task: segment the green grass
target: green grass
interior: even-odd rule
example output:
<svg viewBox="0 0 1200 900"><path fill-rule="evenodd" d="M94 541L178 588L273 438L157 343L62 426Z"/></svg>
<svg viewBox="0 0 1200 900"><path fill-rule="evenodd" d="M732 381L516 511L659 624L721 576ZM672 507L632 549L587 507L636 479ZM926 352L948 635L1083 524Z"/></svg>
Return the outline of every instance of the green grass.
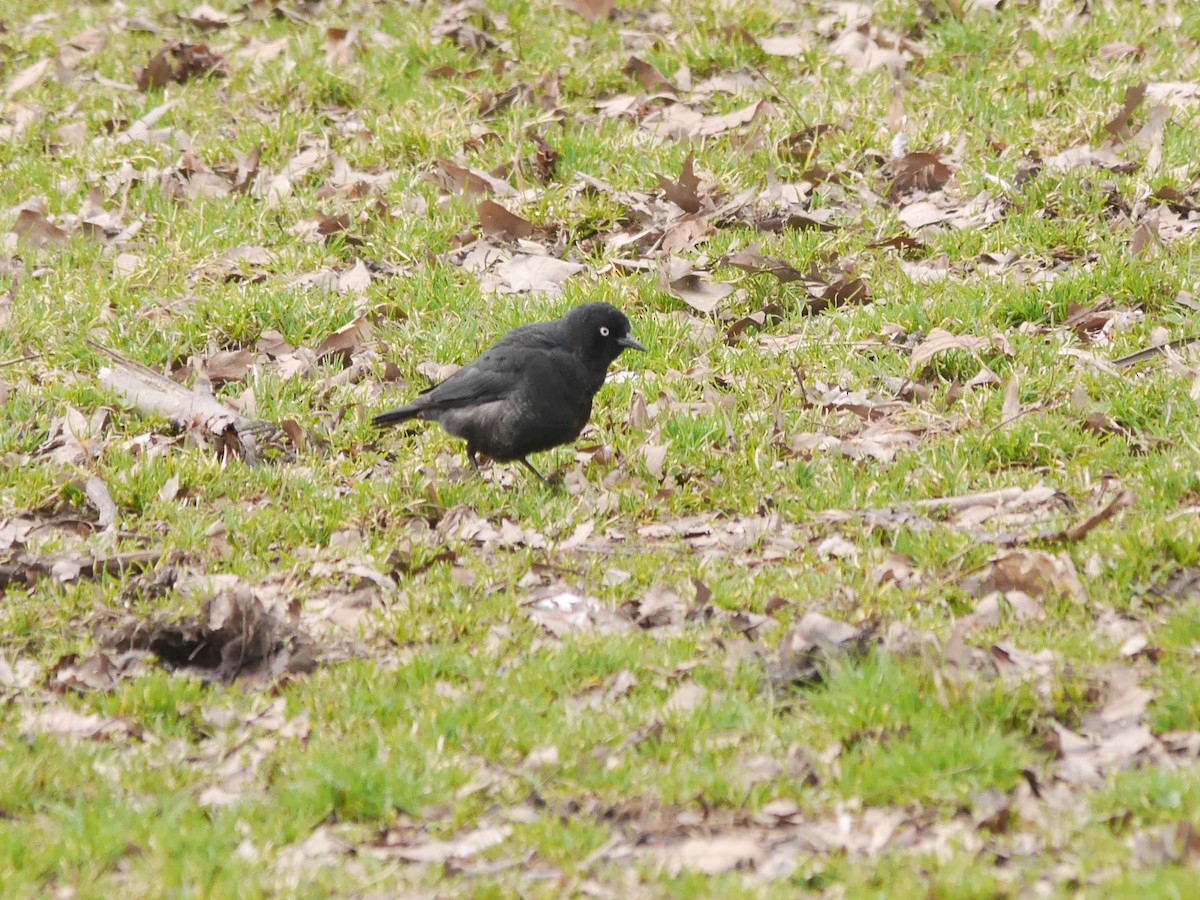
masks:
<svg viewBox="0 0 1200 900"><path fill-rule="evenodd" d="M1128 243L1147 188L1189 189L1200 144L1188 104L1171 107L1157 171L1021 169L1085 142L1098 147L1130 84L1187 80L1200 21L1131 3L1038 15L1022 4L955 15L956 4L879 3L871 22L917 43L904 73L850 71L829 45L840 26L820 4L620 3L617 18L590 23L545 0L495 0L460 14L503 46L471 52L432 32L456 15L448 5L311 6L202 33L159 0L134 8L1 0L0 83L62 52L67 82L55 70L5 99L0 210L38 199L69 240L38 249L7 235L0 284L0 565L150 550L164 554L152 571L4 587L0 634L0 890L6 897L77 896L566 896L600 886L619 896L861 896L1188 895L1187 862L1145 850L1168 829L1199 826L1195 762L1161 752L1107 767L1095 788L1057 781L1050 723L1077 729L1101 701L1102 668L1126 665L1153 695L1143 719L1156 738L1195 731L1200 708L1196 595L1155 593L1177 569L1198 565L1195 363L1155 360L1110 373L1067 351L1112 359L1195 331L1196 243L1186 236L1134 257ZM586 463L564 446L535 461L569 486L547 491L515 466L470 478L460 445L434 426L376 432L369 417L429 384L429 364L464 363L509 328L596 299L620 305L650 353L622 356L578 445L606 448ZM124 617L167 622L198 615L207 596L188 576L235 575L269 600L299 604L301 625L339 660L270 685L209 683L152 666L105 689L72 688L54 673L100 651L103 629ZM336 359L289 378L269 361L217 393L302 428L308 440L249 465L175 431L99 385L97 342L167 374L220 350L253 349L267 331L306 351L363 313L371 320L361 378L346 380ZM795 181L807 166L780 151L790 133L827 122L811 161L840 177L811 189L811 210L833 209L840 230L769 233L723 221L689 259L741 289L705 318L661 290L654 273L607 266L642 252L604 237L641 232L658 215L657 176L676 178L688 153L716 205ZM495 198L542 228L552 252L599 270L566 281L560 295L490 293L454 253L478 230L476 196L444 195L427 176L440 159L505 178L524 195ZM959 583L998 551L981 533L1051 534L1096 512L1120 487L1135 491L1136 503L1076 541L1033 541L1074 561L1087 598L1039 597L1040 614L954 635L977 601ZM599 116L595 100L640 90L621 68L635 54L676 82L747 71L749 88L694 104L719 115L765 98L775 110L749 146L727 133L689 142L654 139L631 118ZM876 245L907 232L878 167L891 151L890 107L899 85L909 150L953 154L948 199L1000 198L1003 216L986 228L929 227L904 255ZM689 604L703 582L713 609L671 628L550 636L522 603L551 580L615 608L667 587ZM800 270L850 264L868 285L869 302L809 315L807 288L717 264L751 243ZM818 661L818 680L786 685L770 675L806 612L867 628L879 646ZM956 510L903 510L923 499L1042 484L1060 493L1042 512L956 527ZM280 193L188 198L186 172L229 172L256 150L263 179L313 149L319 162ZM169 40L202 41L224 58L223 75L135 92L135 70ZM758 867L707 874L672 865L679 841L749 832L765 851ZM39 450L66 409L111 413L85 461L59 462ZM506 825L504 841L446 864L407 862L380 850ZM91 714L129 724L135 735L73 739L27 726L37 711ZM1012 350L947 351L912 372L909 349L932 329L1005 339ZM137 233L121 248L80 233L73 220L92 190ZM317 610L367 585L362 566L395 578L350 629L323 620ZM1101 298L1138 314L1089 345L1063 322ZM734 22L760 38L807 32L810 46L795 58L772 56L721 31ZM865 427L882 424L914 435L889 461L851 452ZM878 407L871 423L826 397L832 388L881 404L912 377L924 398ZM995 669L998 644L1054 655L1047 677ZM391 178L379 194L345 199L327 192L343 162L352 171ZM378 273L362 294L303 284L303 277L347 271L360 260ZM363 43L347 67L326 60L326 29L356 25ZM308 243L293 228L320 213L349 215L348 233ZM349 848L299 868L294 851L322 827ZM97 531L86 482L100 477L118 510L114 529ZM266 247L273 259L225 278L214 263L241 247ZM896 829L876 846L822 843L836 826L860 836L891 815ZM895 587L876 577L888 551L903 554L919 580ZM534 132L560 154L550 185L533 180ZM1147 650L1129 658L1109 628L1119 615L1146 634ZM1003 827L977 829L971 815L991 795L1012 805ZM152 141L122 141L120 133L170 100ZM776 315L727 345L727 325L769 305ZM844 450L793 451L802 432L842 439ZM944 259L946 278L920 282L903 264ZM94 28L106 45L75 60L67 42ZM475 539L508 521L524 531L515 545ZM481 99L520 86L513 103L482 118ZM1015 377L1022 416L1002 424L1005 387ZM736 614L766 612L774 621L746 635ZM669 444L659 481L642 451ZM884 640L899 629L918 633L920 652ZM61 142L60 127L83 125L84 147ZM282 53L256 63L254 48L282 38ZM584 175L608 183L618 196L581 190ZM1106 435L1087 424L1096 412L1125 431ZM1012 251L1018 262L997 272L980 262ZM561 546L589 522L592 538L572 550ZM785 823L768 814L781 799L797 806ZM140 260L128 275L114 270L120 252ZM966 385L986 364L1000 383ZM14 543L5 535L24 519L36 526ZM826 538L842 538L855 553L828 553ZM1140 49L1110 58L1118 40Z"/></svg>

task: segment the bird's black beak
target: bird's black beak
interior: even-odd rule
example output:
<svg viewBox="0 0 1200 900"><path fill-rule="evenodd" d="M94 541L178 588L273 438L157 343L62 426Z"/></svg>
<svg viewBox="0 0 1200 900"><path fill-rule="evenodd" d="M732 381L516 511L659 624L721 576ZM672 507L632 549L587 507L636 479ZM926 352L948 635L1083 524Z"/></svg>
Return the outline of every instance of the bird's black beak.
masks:
<svg viewBox="0 0 1200 900"><path fill-rule="evenodd" d="M616 343L621 347L646 352L646 347L630 335L626 335L618 339Z"/></svg>

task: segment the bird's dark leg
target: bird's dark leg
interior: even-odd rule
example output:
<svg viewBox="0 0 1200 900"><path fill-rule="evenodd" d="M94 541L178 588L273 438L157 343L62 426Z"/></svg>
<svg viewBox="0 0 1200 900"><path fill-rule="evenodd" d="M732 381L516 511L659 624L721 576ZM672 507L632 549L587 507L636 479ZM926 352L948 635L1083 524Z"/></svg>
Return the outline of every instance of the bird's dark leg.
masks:
<svg viewBox="0 0 1200 900"><path fill-rule="evenodd" d="M468 444L467 449L467 457L470 465L476 476L482 477L476 458L476 451L474 447Z"/></svg>
<svg viewBox="0 0 1200 900"><path fill-rule="evenodd" d="M520 457L518 460L523 466L531 472L544 484L548 486L552 486L550 482L535 468L524 457Z"/></svg>

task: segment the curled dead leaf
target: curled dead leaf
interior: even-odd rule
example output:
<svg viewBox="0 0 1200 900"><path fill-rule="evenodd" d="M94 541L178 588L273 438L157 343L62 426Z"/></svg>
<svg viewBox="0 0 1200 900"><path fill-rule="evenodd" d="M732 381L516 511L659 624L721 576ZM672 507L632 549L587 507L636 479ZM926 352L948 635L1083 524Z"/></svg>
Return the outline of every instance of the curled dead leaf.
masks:
<svg viewBox="0 0 1200 900"><path fill-rule="evenodd" d="M966 335L956 335L940 328L933 328L924 341L913 350L910 365L910 372L914 372L935 356L941 353L953 350L964 350L977 354L989 349L995 349L1007 356L1013 356L1013 351L1007 339L1001 334L997 333L989 337Z"/></svg>

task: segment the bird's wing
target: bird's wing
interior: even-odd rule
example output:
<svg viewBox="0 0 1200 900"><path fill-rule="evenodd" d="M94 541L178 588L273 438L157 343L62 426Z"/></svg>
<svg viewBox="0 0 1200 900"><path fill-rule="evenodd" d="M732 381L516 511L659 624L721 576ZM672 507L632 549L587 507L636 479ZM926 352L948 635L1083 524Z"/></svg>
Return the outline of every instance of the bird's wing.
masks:
<svg viewBox="0 0 1200 900"><path fill-rule="evenodd" d="M438 410L477 405L502 400L521 387L523 367L521 354L517 353L495 352L498 348L494 347L443 381L421 392L417 400L425 410Z"/></svg>
<svg viewBox="0 0 1200 900"><path fill-rule="evenodd" d="M564 352L558 330L547 327L550 323L537 323L513 328L481 355L445 380L422 391L414 403L429 411L486 403L502 399L525 388L530 368L539 369L546 364L555 365L549 357L556 358Z"/></svg>

